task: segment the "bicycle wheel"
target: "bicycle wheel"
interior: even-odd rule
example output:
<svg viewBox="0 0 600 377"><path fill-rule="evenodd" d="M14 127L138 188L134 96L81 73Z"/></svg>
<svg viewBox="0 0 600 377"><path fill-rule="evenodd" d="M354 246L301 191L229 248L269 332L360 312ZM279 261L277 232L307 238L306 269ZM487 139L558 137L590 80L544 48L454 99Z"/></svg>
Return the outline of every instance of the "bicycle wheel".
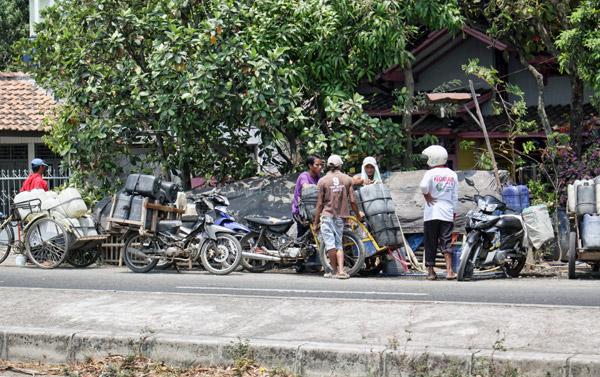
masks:
<svg viewBox="0 0 600 377"><path fill-rule="evenodd" d="M35 221L27 228L24 241L29 259L36 265L41 268L50 269L58 267L66 258L69 250L69 235L61 223L51 218L42 218Z"/></svg>
<svg viewBox="0 0 600 377"><path fill-rule="evenodd" d="M9 222L7 222L0 227L0 263L4 262L10 253L14 239L13 231Z"/></svg>
<svg viewBox="0 0 600 377"><path fill-rule="evenodd" d="M353 232L344 230L342 240L344 251L344 269L347 274L351 276L355 275L364 267L365 257L366 253L362 242ZM331 265L324 243L321 243L320 248L319 255L322 265L326 272L333 272Z"/></svg>

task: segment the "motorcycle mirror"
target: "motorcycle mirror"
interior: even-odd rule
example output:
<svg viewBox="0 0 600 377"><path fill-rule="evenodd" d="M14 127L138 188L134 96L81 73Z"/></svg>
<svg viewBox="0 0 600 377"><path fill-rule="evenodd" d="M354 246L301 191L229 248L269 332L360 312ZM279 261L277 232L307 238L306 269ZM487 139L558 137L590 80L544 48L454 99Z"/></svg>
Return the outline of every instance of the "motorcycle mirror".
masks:
<svg viewBox="0 0 600 377"><path fill-rule="evenodd" d="M469 186L474 187L475 187L475 185L473 181L469 178L465 178L465 181Z"/></svg>

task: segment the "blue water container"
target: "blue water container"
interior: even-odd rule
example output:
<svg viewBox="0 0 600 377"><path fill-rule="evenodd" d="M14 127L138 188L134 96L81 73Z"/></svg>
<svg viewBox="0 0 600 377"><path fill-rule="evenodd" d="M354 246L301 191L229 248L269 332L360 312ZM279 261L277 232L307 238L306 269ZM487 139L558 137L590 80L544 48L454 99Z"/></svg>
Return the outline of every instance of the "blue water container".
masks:
<svg viewBox="0 0 600 377"><path fill-rule="evenodd" d="M522 210L530 206L530 193L528 187L524 185L518 185L517 188L520 204L520 211L518 212L522 212Z"/></svg>
<svg viewBox="0 0 600 377"><path fill-rule="evenodd" d="M510 185L503 188L502 193L502 201L511 209L519 213L522 211L519 193L519 190L517 186Z"/></svg>
<svg viewBox="0 0 600 377"><path fill-rule="evenodd" d="M452 268L455 273L457 272L460 266L460 262L461 256L462 245L456 245L453 249L452 258L453 256L452 263Z"/></svg>

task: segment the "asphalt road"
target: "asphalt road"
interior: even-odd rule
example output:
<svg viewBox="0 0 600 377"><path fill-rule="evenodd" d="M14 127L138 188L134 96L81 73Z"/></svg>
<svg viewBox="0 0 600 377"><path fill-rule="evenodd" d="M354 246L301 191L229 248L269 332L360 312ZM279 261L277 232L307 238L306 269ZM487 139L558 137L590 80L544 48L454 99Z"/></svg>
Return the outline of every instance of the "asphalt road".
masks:
<svg viewBox="0 0 600 377"><path fill-rule="evenodd" d="M442 279L433 282L427 281L422 276L353 278L349 280L336 280L326 279L316 274L296 274L292 272L272 272L256 274L238 272L225 276L215 276L203 271L163 271L140 274L133 273L124 267L93 267L80 270L68 267L51 270L43 270L33 267L17 267L10 259L0 266L0 287L15 287L112 291L167 292L203 295L265 297L294 297L324 299L376 300L520 304L600 307L600 275L593 276L580 280L568 280L564 278L524 278L512 279L489 277L470 282L446 281Z"/></svg>

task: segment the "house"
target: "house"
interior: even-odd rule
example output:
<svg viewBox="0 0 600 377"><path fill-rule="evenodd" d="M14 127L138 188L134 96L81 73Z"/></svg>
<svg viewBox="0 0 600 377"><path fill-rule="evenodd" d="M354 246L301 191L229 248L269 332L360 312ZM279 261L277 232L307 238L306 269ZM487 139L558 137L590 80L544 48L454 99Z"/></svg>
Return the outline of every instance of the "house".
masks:
<svg viewBox="0 0 600 377"><path fill-rule="evenodd" d="M45 116L52 112L56 104L52 96L42 89L38 87L30 77L22 73L16 72L0 72L0 170L27 170L30 161L36 157L43 158L54 168L59 168L60 160L42 141L43 131L43 120Z"/></svg>
<svg viewBox="0 0 600 377"><path fill-rule="evenodd" d="M453 34L446 29L435 31L426 36L412 51L415 58L413 65L413 73L415 84L415 92L430 93L440 85L459 79L463 85L457 92L469 92L468 81L473 80L490 138L496 141L506 139L508 135L507 123L502 116L493 116L491 106L492 92L484 82L474 77L468 77L461 68L472 59L479 59L480 65L495 68L506 82L520 87L524 92L524 98L528 107L527 120L539 120L536 109L538 92L536 83L531 75L519 61L515 53L507 44L494 39L475 29L465 26L458 34ZM462 170L471 169L475 167L477 151L484 148L483 134L464 108L474 109L475 102L471 101L458 108L456 114L444 117L419 109L413 112L413 135L418 136L428 134L437 136L440 143L449 150L449 162L453 167ZM545 77L544 99L551 126L559 128L568 122L570 106L570 82L568 77L560 74L556 62L542 55L531 62ZM401 115L394 108L393 89L405 87L402 67L394 66L378 76L374 82L363 82L359 90L369 101L365 109L368 114L378 117L391 118L401 123ZM520 140L537 140L543 145L545 136L543 132L530 132ZM589 103L589 90L586 94L584 112L589 115L595 111ZM461 141L474 141L475 148L464 150L460 148Z"/></svg>

